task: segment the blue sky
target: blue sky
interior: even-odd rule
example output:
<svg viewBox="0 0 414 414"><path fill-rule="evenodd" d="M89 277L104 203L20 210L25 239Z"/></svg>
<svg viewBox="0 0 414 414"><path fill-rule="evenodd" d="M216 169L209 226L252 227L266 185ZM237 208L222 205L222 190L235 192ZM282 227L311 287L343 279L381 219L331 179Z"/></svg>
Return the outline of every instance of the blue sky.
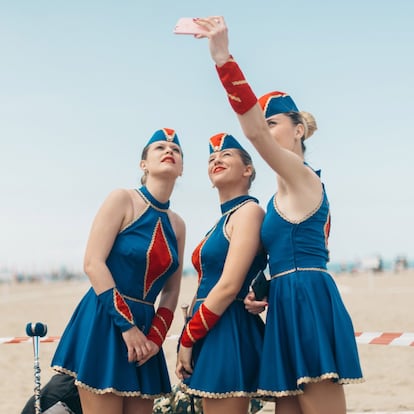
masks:
<svg viewBox="0 0 414 414"><path fill-rule="evenodd" d="M258 96L272 90L288 91L293 97L299 108L314 113L320 128L308 142L307 160L315 168L321 168L332 207L331 261L351 260L377 254L391 260L398 254L414 257L412 240L414 193L411 181L414 177L412 112L414 99L414 31L413 26L414 4L411 0L329 2L308 0L244 2L229 0L189 1L41 1L0 1L0 269L41 271L62 266L75 270L82 270L83 254L91 223L102 201L113 188L137 186L141 175L138 166L141 149L153 131L162 127L174 128L179 135L185 154L184 176L178 180L171 207L183 217L187 225L186 266L190 266L191 251L220 214L216 190L212 189L207 177L208 137L219 132L228 132L237 137L252 154L257 170L257 178L251 190L264 207L276 188L275 175L260 159L244 137L226 99L210 58L206 41L172 34L175 23L180 16L224 15L229 27L231 51Z"/></svg>

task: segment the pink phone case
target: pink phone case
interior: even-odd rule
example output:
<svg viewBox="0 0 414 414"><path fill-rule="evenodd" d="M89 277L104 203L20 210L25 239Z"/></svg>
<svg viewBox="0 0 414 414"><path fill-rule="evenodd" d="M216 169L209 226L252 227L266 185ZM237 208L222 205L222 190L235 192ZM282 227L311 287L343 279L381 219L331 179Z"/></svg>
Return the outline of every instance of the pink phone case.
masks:
<svg viewBox="0 0 414 414"><path fill-rule="evenodd" d="M185 34L190 35L201 34L205 33L204 29L200 26L195 23L193 18L180 18L177 22L173 32L176 34Z"/></svg>

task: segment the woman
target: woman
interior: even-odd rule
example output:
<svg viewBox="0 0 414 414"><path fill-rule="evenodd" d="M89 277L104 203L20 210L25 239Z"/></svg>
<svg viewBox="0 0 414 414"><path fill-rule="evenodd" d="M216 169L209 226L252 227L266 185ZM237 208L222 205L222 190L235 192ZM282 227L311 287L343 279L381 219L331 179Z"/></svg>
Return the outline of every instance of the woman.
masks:
<svg viewBox="0 0 414 414"><path fill-rule="evenodd" d="M266 325L259 381L259 394L277 398L277 413L291 413L346 414L346 405L342 384L361 382L362 377L352 323L334 281L327 271L327 263L329 259L327 244L330 227L330 216L328 199L318 173L304 162L304 141L311 136L316 128L316 123L310 114L299 112L291 97L281 92L272 92L257 100L237 64L229 53L227 27L222 16L196 20L208 33L196 37L208 37L211 54L231 105L236 113L244 133L270 167L275 171L277 179L277 192L269 202L261 231L262 241L268 254L271 278ZM266 303L253 301L255 295L251 294L246 299L246 307L255 313Z"/></svg>
<svg viewBox="0 0 414 414"><path fill-rule="evenodd" d="M181 147L175 131L165 128L155 132L143 150L140 166L144 173L141 189L117 189L107 197L94 220L87 245L84 263L84 269L92 285L76 309L62 337L51 364L55 370L75 376L81 401L83 413L115 414L152 413L153 399L171 391L166 363L161 347L172 321L178 298L181 278L185 235L185 226L183 220L169 209L169 200L177 178L182 174L183 164ZM159 305L156 313L153 304L161 291Z"/></svg>
<svg viewBox="0 0 414 414"><path fill-rule="evenodd" d="M246 311L243 302L253 278L267 263L260 242L260 228L264 213L257 200L247 194L256 174L250 157L233 136L221 132L210 139L210 156L208 166L208 175L214 187L218 189L222 215L193 252L192 261L198 273L199 283L193 308L192 317L186 326L180 340L176 373L179 379L183 380L182 388L188 393L203 398L203 413L208 414L239 414L248 412L250 398L256 395L258 367L262 343L264 324L260 317Z"/></svg>

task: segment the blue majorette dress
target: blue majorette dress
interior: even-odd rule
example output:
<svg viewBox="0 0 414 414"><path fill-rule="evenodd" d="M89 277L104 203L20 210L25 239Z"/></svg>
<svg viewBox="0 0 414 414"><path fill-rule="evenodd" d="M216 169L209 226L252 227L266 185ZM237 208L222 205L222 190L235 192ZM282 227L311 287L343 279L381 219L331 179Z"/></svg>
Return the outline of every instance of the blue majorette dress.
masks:
<svg viewBox="0 0 414 414"><path fill-rule="evenodd" d="M262 228L262 240L269 256L269 264L271 279L262 361L260 369L259 388L259 395L278 397L301 394L306 383L329 379L342 384L363 382L352 322L333 279L327 271L329 256L327 245L330 227L330 218L329 203L323 186L322 198L318 208L302 220L297 222L290 222L278 209L275 196L269 201Z"/></svg>
<svg viewBox="0 0 414 414"><path fill-rule="evenodd" d="M261 357L264 325L260 316L251 314L246 310L243 301L248 292L251 281L260 269L266 267L266 258L263 252L256 256L248 273L245 281L236 299L221 316L218 322L206 336L195 344L193 348L194 367L193 374L181 384L181 388L190 394L203 397L214 398L221 398L239 396L256 396L259 361ZM193 313L194 314L221 277L229 246L229 238L226 232L225 227L231 214L247 202L259 202L255 198L246 195L235 198L221 205L222 216L215 226L210 230L195 250L192 257L194 265L198 273L199 283Z"/></svg>
<svg viewBox="0 0 414 414"><path fill-rule="evenodd" d="M171 391L169 376L164 354L162 350L143 365L138 368L135 363L129 363L127 357L127 349L120 331L98 301L94 290L90 288L75 310L62 336L51 364L55 370L69 374L76 378L76 384L98 394L111 392L121 396L140 396L144 398L154 398L167 394ZM106 262L111 272L118 290L123 296L130 308L137 326L144 334L148 333L154 313L154 303L165 282L178 268L178 254L176 237L167 214L169 203L160 203L150 194L146 187L142 187L138 192L148 204L145 211L133 222L118 234Z"/></svg>

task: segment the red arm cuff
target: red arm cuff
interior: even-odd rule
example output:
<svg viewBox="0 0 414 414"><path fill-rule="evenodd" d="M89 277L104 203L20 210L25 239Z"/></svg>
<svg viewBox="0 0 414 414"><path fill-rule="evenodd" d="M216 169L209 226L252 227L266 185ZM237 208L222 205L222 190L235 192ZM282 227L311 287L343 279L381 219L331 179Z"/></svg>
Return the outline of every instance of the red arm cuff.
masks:
<svg viewBox="0 0 414 414"><path fill-rule="evenodd" d="M247 82L240 68L233 58L231 55L230 58L223 66L216 67L219 77L227 93L230 104L235 112L242 115L253 107L257 102L257 98Z"/></svg>
<svg viewBox="0 0 414 414"><path fill-rule="evenodd" d="M162 345L166 337L168 331L172 323L174 314L170 309L164 307L160 307L157 311L153 318L150 330L146 338L157 344L161 348Z"/></svg>
<svg viewBox="0 0 414 414"><path fill-rule="evenodd" d="M186 347L192 347L196 341L204 337L213 327L216 324L220 317L220 315L218 315L209 310L203 303L198 310L193 316L187 325L183 332L181 339L181 344Z"/></svg>

